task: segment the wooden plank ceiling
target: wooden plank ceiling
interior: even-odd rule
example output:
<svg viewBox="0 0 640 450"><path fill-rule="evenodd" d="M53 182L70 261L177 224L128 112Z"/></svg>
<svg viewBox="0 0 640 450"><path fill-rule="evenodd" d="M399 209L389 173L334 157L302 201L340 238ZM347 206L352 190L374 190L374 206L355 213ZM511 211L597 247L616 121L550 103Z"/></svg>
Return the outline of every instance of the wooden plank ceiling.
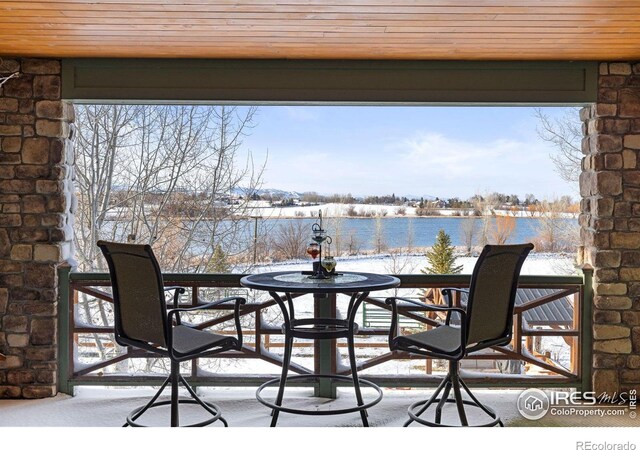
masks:
<svg viewBox="0 0 640 450"><path fill-rule="evenodd" d="M130 0L60 0L56 1L0 0L0 56L67 57L226 58L395 59L460 60L640 60L640 0Z"/></svg>

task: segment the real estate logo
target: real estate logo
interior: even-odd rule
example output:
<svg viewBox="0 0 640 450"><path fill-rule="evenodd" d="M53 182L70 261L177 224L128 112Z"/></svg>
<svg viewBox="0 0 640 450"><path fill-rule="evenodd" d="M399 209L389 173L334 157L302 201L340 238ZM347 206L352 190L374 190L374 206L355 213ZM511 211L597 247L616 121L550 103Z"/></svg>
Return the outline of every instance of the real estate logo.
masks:
<svg viewBox="0 0 640 450"><path fill-rule="evenodd" d="M521 415L527 419L532 420L538 420L545 416L549 410L550 406L550 401L546 393L539 389L531 388L522 392L518 398L517 403L517 408Z"/></svg>

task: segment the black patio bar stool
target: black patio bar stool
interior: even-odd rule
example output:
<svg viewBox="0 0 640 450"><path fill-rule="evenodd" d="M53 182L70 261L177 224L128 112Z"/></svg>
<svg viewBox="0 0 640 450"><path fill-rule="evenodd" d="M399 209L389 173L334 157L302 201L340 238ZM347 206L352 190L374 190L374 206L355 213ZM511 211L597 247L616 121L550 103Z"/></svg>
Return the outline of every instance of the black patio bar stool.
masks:
<svg viewBox="0 0 640 450"><path fill-rule="evenodd" d="M247 301L240 297L231 297L189 308L178 308L178 299L185 289L178 287L165 288L159 265L150 246L99 241L98 245L107 261L113 290L116 342L123 346L132 346L169 359L171 365L170 374L153 397L147 404L132 411L126 419L125 426L144 427L137 421L149 408L170 405L171 427L180 426L179 413L179 404L198 404L212 416L203 421L188 426L205 426L218 421L228 426L218 406L200 398L179 371L180 362L213 355L230 350L240 350L242 346L242 333L240 325L240 307ZM180 313L205 310L217 307L226 303L234 303L234 318L237 336L222 335L200 330L182 322ZM173 309L167 310L164 293L169 290L173 290ZM164 389L171 384L171 399L164 401L157 401ZM186 388L192 398L179 398L179 384Z"/></svg>
<svg viewBox="0 0 640 450"><path fill-rule="evenodd" d="M480 402L459 375L459 362L468 354L494 346L508 345L512 338L513 315L519 274L525 259L533 248L532 244L516 245L489 245L485 246L474 268L469 290L461 290L469 293L466 308L453 306L453 291L460 289L448 288L442 290L448 306L429 305L402 297L390 297L385 302L392 307L392 320L389 337L390 349L447 360L449 365L448 373L429 399L416 402L408 407L409 418L403 426L416 422L430 426L457 426L442 423L442 411L445 403L455 403L461 426L469 426L465 406L477 407L490 418L480 426L504 426L500 418L494 410ZM430 311L445 313L445 323L432 329L405 336L397 335L398 309L404 303ZM432 405L436 405L434 421L421 417ZM469 399L463 399L462 390L468 395ZM455 313L460 317L452 318Z"/></svg>

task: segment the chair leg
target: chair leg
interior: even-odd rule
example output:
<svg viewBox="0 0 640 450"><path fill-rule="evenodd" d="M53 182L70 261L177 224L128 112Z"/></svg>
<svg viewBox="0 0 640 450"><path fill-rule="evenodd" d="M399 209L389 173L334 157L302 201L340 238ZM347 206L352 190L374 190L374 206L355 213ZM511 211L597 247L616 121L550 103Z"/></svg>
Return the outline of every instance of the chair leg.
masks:
<svg viewBox="0 0 640 450"><path fill-rule="evenodd" d="M179 363L171 360L171 376L170 374L171 382L171 427L179 427L179 375Z"/></svg>
<svg viewBox="0 0 640 450"><path fill-rule="evenodd" d="M275 403L277 406L281 406L282 404L288 371L290 363L292 353L293 341L293 337L286 336L285 341L285 351L282 366L282 370L278 392ZM275 427L277 423L279 412L276 408L272 412L272 418L271 422L270 427Z"/></svg>
<svg viewBox="0 0 640 450"><path fill-rule="evenodd" d="M498 425L503 427L504 425L495 411L488 407L481 404L478 400L471 392L459 375L459 366L457 361L450 361L449 366L449 370L444 379L429 400L424 402L415 402L409 406L409 413L410 419L403 425L406 426L415 421L423 425L440 427L441 426L459 426L457 425L442 424L442 409L446 403L455 403L460 421L460 425L465 427L469 426L465 405L479 408L491 418L492 420L474 426L488 427ZM423 413L436 402L438 401L435 410L435 419L432 421L419 417ZM471 400L464 399L462 389L468 394ZM453 392L453 398L449 398L452 390ZM441 396L438 399L438 394L443 391Z"/></svg>
<svg viewBox="0 0 640 450"><path fill-rule="evenodd" d="M447 383L447 378L445 377L441 382L427 402L425 403L415 415L418 416L422 415L438 398L438 396ZM403 425L403 427L408 427L415 419L409 418Z"/></svg>
<svg viewBox="0 0 640 450"><path fill-rule="evenodd" d="M182 375L179 376L181 382L190 394L193 399L201 406L211 414L215 416L219 413L215 410L202 400L197 394L194 389L193 389ZM228 422L221 415L218 420L219 420L223 423L225 427L228 427Z"/></svg>
<svg viewBox="0 0 640 450"><path fill-rule="evenodd" d="M488 415L493 417L495 413L480 402L474 395L463 380L460 377L459 380L460 384L474 403ZM501 419L498 419L498 425L501 427L505 427Z"/></svg>
<svg viewBox="0 0 640 450"><path fill-rule="evenodd" d="M362 406L364 404L360 386L359 381L357 370L357 363L355 353L355 340L352 333L350 333L347 339L349 357L354 388L358 406ZM369 427L367 415L367 411L363 409L360 413L363 425L363 427Z"/></svg>
<svg viewBox="0 0 640 450"><path fill-rule="evenodd" d="M449 396L452 385L451 380L448 374L445 379L446 380L446 384L444 388L444 391L436 407L435 414L435 424L441 424L442 409L446 403Z"/></svg>
<svg viewBox="0 0 640 450"><path fill-rule="evenodd" d="M171 427L176 427L180 426L179 413L179 404L198 404L206 410L212 416L208 419L197 423L190 424L185 426L192 427L200 427L209 425L219 420L223 423L225 427L229 425L223 417L222 419L220 408L215 404L202 400L179 372L179 363L171 361L171 373L164 381L153 397L145 406L134 409L127 418L127 423L122 426L145 427L147 426L136 422L148 409L155 407L170 406ZM171 382L172 391L169 400L156 401ZM191 395L192 399L179 398L179 383L181 382Z"/></svg>
<svg viewBox="0 0 640 450"><path fill-rule="evenodd" d="M475 404L485 412L485 413L490 414L490 412L474 395L463 380L459 378L460 384L467 394Z"/></svg>
<svg viewBox="0 0 640 450"><path fill-rule="evenodd" d="M456 405L461 424L463 426L468 426L468 421L467 419L460 387L458 369L458 365L456 361L456 363L450 362L450 365L454 367L451 369L451 381Z"/></svg>
<svg viewBox="0 0 640 450"><path fill-rule="evenodd" d="M160 396L168 384L171 379L171 375L165 379L165 380L161 386L156 393L148 403L135 414L131 418L132 421L134 421L147 411L156 401ZM125 423L122 427L128 427L130 423Z"/></svg>

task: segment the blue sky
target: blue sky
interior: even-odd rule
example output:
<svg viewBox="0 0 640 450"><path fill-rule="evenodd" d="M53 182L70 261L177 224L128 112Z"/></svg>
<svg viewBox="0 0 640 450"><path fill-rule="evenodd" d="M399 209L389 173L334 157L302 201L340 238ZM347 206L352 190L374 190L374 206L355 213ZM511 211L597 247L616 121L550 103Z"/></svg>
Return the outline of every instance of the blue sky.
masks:
<svg viewBox="0 0 640 450"><path fill-rule="evenodd" d="M554 149L538 137L536 131L537 121L532 107L385 107L341 106L260 106L257 117L257 125L244 141L244 147L252 152L256 161L263 161L269 151L263 187L303 192L314 191L325 194L350 193L357 196L387 194L468 198L477 193L500 192L522 196L530 192L540 198L568 195L577 197L577 186L564 182L557 174L549 157ZM544 108L550 116L562 116L564 108Z"/></svg>

